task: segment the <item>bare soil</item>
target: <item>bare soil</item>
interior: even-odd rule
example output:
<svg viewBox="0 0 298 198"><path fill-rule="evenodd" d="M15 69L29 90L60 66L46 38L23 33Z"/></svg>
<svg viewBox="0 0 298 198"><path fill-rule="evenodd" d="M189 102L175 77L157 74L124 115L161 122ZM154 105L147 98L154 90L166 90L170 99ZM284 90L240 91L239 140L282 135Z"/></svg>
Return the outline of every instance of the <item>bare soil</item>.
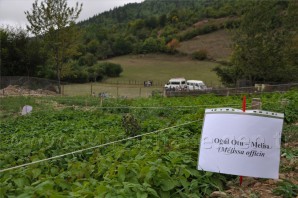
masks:
<svg viewBox="0 0 298 198"><path fill-rule="evenodd" d="M9 86L5 88L0 90L0 97L7 96L21 96L19 95L26 96L31 96L33 95L38 96L53 95L57 95L57 93L53 91L40 89L34 90L33 90L23 87L16 85L9 85Z"/></svg>

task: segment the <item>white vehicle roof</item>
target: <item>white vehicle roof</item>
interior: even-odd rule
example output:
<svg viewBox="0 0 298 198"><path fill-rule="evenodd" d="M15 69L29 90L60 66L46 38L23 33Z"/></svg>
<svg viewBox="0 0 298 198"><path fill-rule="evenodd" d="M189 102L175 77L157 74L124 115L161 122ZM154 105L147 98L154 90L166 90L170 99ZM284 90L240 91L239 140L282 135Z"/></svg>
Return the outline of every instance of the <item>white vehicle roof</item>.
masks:
<svg viewBox="0 0 298 198"><path fill-rule="evenodd" d="M169 82L174 81L186 81L186 79L184 78L171 78L169 81Z"/></svg>
<svg viewBox="0 0 298 198"><path fill-rule="evenodd" d="M204 82L199 80L187 80L187 83L193 83L204 84Z"/></svg>

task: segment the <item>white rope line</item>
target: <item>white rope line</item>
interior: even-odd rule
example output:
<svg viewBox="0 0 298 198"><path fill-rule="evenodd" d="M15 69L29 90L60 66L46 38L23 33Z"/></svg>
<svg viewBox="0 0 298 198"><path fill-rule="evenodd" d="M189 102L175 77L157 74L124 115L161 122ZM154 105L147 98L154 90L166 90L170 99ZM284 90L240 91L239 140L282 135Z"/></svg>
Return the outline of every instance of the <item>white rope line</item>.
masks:
<svg viewBox="0 0 298 198"><path fill-rule="evenodd" d="M208 107L213 108L213 107L217 108L221 108L217 106L219 105L217 104L207 104L205 105L185 106L111 106L101 107L95 106L96 108L101 109L129 109L127 108L136 109L166 109L183 108L204 108ZM236 106L242 107L242 104L238 103L240 104L223 104L220 106L229 107L238 107ZM280 102L281 101L277 101L275 102L262 102L263 105L268 104L279 104ZM85 107L84 105L76 106L77 105L72 106L68 106L64 105L64 107ZM247 108L249 105L250 104L246 104ZM92 105L89 107L93 106L95 105L93 105Z"/></svg>
<svg viewBox="0 0 298 198"><path fill-rule="evenodd" d="M153 109L157 109L172 108L194 108L203 107L214 106L218 106L218 104L214 105L204 105L188 106L158 106L154 107L153 105L153 107L147 106L149 107L143 106L139 107L137 106L117 107L98 107L101 108L128 108L139 109L144 108ZM227 104L227 106L241 106L238 104Z"/></svg>
<svg viewBox="0 0 298 198"><path fill-rule="evenodd" d="M219 108L217 104L215 105L205 105L187 106L152 106L144 107L146 106L141 107L135 106L123 106L105 107L99 107L95 105L88 106L86 107L93 107L97 109L165 109L184 108L198 108L196 109L205 108L211 108L216 107L214 108ZM70 108L84 108L87 106L82 105L79 106L75 105L70 106L61 104L62 105L64 105L61 107ZM221 106L228 107L242 107L241 104L224 104ZM262 105L271 104L280 104L280 101L276 101L278 102L262 102ZM9 113L1 114L0 116L8 116L20 113L21 112L15 112L13 113ZM249 107L249 104L246 104L246 107ZM47 111L46 109L45 111Z"/></svg>
<svg viewBox="0 0 298 198"><path fill-rule="evenodd" d="M43 162L59 158L69 155L83 152L84 151L90 150L106 146L117 143L132 139L148 135L163 131L174 128L190 124L196 122L201 121L199 120L194 120L196 121L191 121L186 123L166 128L143 134L130 137L124 139L118 140L95 146L71 152L44 159L35 161L28 163L12 167L0 170L0 173L11 170L27 166Z"/></svg>
<svg viewBox="0 0 298 198"><path fill-rule="evenodd" d="M205 105L187 106L151 106L145 107L147 106L125 106L103 107L99 107L95 105L92 105L86 107L92 107L93 107L97 109L166 109L183 108L198 108L196 109L209 107L211 108L219 105L215 105ZM79 106L75 105L69 106L71 105L65 105L61 104L62 106L60 107L71 108L85 108L86 106L82 105ZM222 106L229 107L241 107L241 104L225 104ZM7 116L21 113L19 112L16 112L12 113L0 114L3 116ZM48 111L46 110L40 110L43 111Z"/></svg>
<svg viewBox="0 0 298 198"><path fill-rule="evenodd" d="M166 109L183 108L201 108L210 107L210 108L218 106L218 104L214 105L205 105L187 106L155 106L155 107L153 106L149 107L151 106L145 107L147 106L124 106L104 107L100 107L92 105L88 106L87 104L88 107L94 107L100 109ZM224 104L223 106L227 107L232 106L241 106L241 104ZM71 106L67 105L63 105L63 107L80 107L78 108L82 107L83 108L87 106L81 105L79 106L75 105Z"/></svg>

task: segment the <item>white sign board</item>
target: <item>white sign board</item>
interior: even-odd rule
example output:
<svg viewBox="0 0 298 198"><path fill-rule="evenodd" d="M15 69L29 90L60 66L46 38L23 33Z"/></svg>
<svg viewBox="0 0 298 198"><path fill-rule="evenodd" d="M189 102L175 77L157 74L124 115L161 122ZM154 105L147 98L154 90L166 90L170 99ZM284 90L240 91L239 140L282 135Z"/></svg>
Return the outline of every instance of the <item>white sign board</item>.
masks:
<svg viewBox="0 0 298 198"><path fill-rule="evenodd" d="M250 110L243 113L241 110L229 108L219 108L217 109L206 109L205 114L201 140L198 164L198 170L201 170L235 175L277 179L279 174L280 150L280 143L284 114L258 110Z"/></svg>

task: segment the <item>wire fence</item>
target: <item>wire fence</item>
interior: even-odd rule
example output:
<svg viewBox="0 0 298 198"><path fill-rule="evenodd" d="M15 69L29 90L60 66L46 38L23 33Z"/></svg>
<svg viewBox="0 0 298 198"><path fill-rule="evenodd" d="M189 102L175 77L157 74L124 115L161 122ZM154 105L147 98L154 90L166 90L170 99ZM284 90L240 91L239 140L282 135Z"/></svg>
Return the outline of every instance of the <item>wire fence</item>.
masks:
<svg viewBox="0 0 298 198"><path fill-rule="evenodd" d="M273 85L265 84L255 84L255 86L249 87L241 87L229 88L218 86L211 87L205 90L197 90L193 91L185 90L168 90L164 89L164 82L160 81L152 81L150 80L141 82L136 80L118 81L112 81L100 83L70 84L63 82L61 84L61 93L59 93L58 85L57 81L33 77L15 76L2 76L0 86L0 96L25 95L50 95L73 96L93 96L109 98L130 98L158 96L172 97L187 96L198 96L204 94L212 94L220 96L224 96L244 94L258 94L276 92L284 92L294 88L298 88L298 83L278 84Z"/></svg>
<svg viewBox="0 0 298 198"><path fill-rule="evenodd" d="M205 94L213 94L219 96L239 95L240 94L256 94L256 95L265 93L280 92L284 92L288 91L292 89L298 89L298 83L291 83L287 84L279 84L275 85L263 84L255 84L255 86L249 87L245 87L225 88L220 88L201 90L192 91L186 90L176 91L166 90L164 94L164 95L168 97L189 96L197 96Z"/></svg>
<svg viewBox="0 0 298 198"><path fill-rule="evenodd" d="M164 87L164 85L168 83L168 81L162 80L149 80L151 79L145 80L136 80L132 79L130 80L128 79L122 80L110 78L100 82L101 84L112 85L126 85L130 86L147 87ZM221 87L225 87L221 84L219 84L212 81L205 80L204 82L206 86L210 87L214 87L218 88Z"/></svg>
<svg viewBox="0 0 298 198"><path fill-rule="evenodd" d="M42 107L54 105L59 109L71 108L75 110L88 110L92 111L101 110L116 110L126 112L124 111L129 111L134 109L147 110L173 110L173 111L181 109L190 110L203 110L207 108L217 108L218 104L212 104L189 106L123 106L117 103L111 104L111 101L103 100L105 101L90 101L89 99L83 100L79 100L67 98L59 97L59 100L41 99L38 101L40 106L34 106L33 112L37 111L40 112L48 112L48 109ZM19 104L20 106L19 110L10 112L0 112L0 117L9 117L18 116L22 115L22 106L26 105L25 102L23 104ZM236 108L241 108L241 104L234 104L228 103L230 104L224 104L225 107ZM113 105L111 106L105 106L107 105ZM249 105L246 107L249 108Z"/></svg>
<svg viewBox="0 0 298 198"><path fill-rule="evenodd" d="M108 79L108 80L101 82L101 84L114 85L129 85L149 87L163 87L167 82L168 81L148 80L143 81L139 80L118 80Z"/></svg>
<svg viewBox="0 0 298 198"><path fill-rule="evenodd" d="M127 98L146 97L150 97L156 95L163 96L163 87L150 86L148 87L140 85L141 86L133 85L114 84L92 83L88 83L86 84L75 84L63 85L62 87L62 91L63 95L68 96L84 96L89 95L96 96L100 96L116 98Z"/></svg>
<svg viewBox="0 0 298 198"><path fill-rule="evenodd" d="M163 91L163 82L151 81L146 81L142 82L134 80L120 81L112 81L100 83L71 84L65 82L61 82L61 92L59 94L58 81L40 78L24 76L1 76L0 81L0 96L18 96L51 95L74 96L101 96L117 98L122 98L149 97L153 95L162 95Z"/></svg>
<svg viewBox="0 0 298 198"><path fill-rule="evenodd" d="M11 108L4 108L5 104L11 105L7 101L0 104L0 118L7 118L11 117L20 116L22 112L22 108L26 105L33 105L33 112L37 111L40 112L45 111L47 112L49 108L59 110L63 109L70 108L77 110L91 110L89 111L103 110L121 112L128 112L135 109L146 110L183 110L181 109L190 110L195 110L193 111L203 110L207 108L217 108L219 104L210 103L207 98L206 102L203 100L201 104L191 105L176 105L166 106L162 105L144 106L134 106L126 105L126 99L119 99L96 97L52 97L27 97L15 98L16 102L12 102L15 104L20 108L9 109ZM250 98L251 103L247 103L246 108L249 109L262 109L262 106L273 106L278 107L279 111L282 111L291 101L283 98L283 93L281 93L279 99L273 102L267 101L262 101L261 98ZM238 108L238 109L242 107L240 103L232 103L228 101L226 103L222 101L221 106L223 107Z"/></svg>

